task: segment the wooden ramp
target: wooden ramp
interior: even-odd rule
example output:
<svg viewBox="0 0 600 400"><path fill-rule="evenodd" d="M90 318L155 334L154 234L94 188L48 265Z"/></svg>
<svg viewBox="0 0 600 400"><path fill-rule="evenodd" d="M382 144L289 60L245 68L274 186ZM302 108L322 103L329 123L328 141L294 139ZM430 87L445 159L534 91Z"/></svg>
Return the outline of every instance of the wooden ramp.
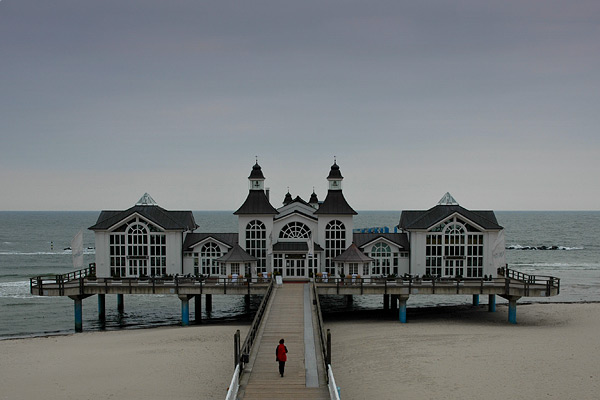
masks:
<svg viewBox="0 0 600 400"><path fill-rule="evenodd" d="M312 329L312 303L307 284L299 283L287 283L276 289L257 344L258 350L252 355L254 359L246 379L242 379L239 398L244 400L261 399L329 399L329 393L323 375L322 368L318 368L320 357L320 347L314 347L320 343L314 340L314 329ZM278 367L275 357L275 348L282 337L288 349L288 358L283 379L279 374Z"/></svg>

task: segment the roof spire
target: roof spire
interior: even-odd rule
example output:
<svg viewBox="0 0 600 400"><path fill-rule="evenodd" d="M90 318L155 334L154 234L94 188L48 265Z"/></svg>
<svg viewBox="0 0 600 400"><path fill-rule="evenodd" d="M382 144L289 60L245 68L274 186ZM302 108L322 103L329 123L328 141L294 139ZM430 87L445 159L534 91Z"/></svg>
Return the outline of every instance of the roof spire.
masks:
<svg viewBox="0 0 600 400"><path fill-rule="evenodd" d="M438 203L438 205L458 205L458 203L449 192L445 192L447 193L442 197Z"/></svg>
<svg viewBox="0 0 600 400"><path fill-rule="evenodd" d="M135 205L138 206L156 206L158 205L152 197L146 192L138 201Z"/></svg>

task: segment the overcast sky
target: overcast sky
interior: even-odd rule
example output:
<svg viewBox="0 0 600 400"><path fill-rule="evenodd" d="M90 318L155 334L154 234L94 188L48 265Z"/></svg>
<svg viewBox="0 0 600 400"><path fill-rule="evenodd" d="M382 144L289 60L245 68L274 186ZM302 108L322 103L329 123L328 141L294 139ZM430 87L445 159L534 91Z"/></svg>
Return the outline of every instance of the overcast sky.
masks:
<svg viewBox="0 0 600 400"><path fill-rule="evenodd" d="M310 0L296 1L0 0L0 210L79 210L128 209L147 191L166 209L235 210L242 204L248 191L247 178L257 155L275 206L279 207L287 190L308 200L313 187L322 201L327 193L326 177L335 156L343 174L345 197L356 210L430 209L448 190L465 208L504 210L600 210L600 1L507 1L340 1Z"/></svg>

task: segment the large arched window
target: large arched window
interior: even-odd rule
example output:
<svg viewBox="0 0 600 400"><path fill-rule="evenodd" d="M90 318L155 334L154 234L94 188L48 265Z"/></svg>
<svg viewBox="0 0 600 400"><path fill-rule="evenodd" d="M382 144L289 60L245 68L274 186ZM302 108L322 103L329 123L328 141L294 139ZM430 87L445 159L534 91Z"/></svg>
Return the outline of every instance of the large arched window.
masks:
<svg viewBox="0 0 600 400"><path fill-rule="evenodd" d="M286 239L290 239L303 238L308 239L310 236L310 230L306 224L299 222L290 222L281 229L279 236L279 238Z"/></svg>
<svg viewBox="0 0 600 400"><path fill-rule="evenodd" d="M251 255L257 258L257 273L261 273L266 272L267 243L266 238L266 226L259 220L253 220L248 223L246 227L246 251Z"/></svg>
<svg viewBox="0 0 600 400"><path fill-rule="evenodd" d="M332 220L326 225L325 234L325 249L326 261L325 270L331 275L335 276L335 269L333 259L344 251L346 247L346 233L344 224L340 221L336 220Z"/></svg>
<svg viewBox="0 0 600 400"><path fill-rule="evenodd" d="M430 231L426 238L426 274L437 275L458 276L462 276L466 274L467 277L483 277L483 235L477 228L457 217L455 217L439 224Z"/></svg>
<svg viewBox="0 0 600 400"><path fill-rule="evenodd" d="M120 226L112 231L109 236L109 243L111 276L140 276L166 274L166 234L159 228L137 217ZM150 271L147 269L150 263Z"/></svg>
<svg viewBox="0 0 600 400"><path fill-rule="evenodd" d="M221 251L219 246L216 243L210 242L204 244L201 249L200 253L201 261L201 273L207 275L219 275L221 271L220 272L219 263L215 260L221 257Z"/></svg>
<svg viewBox="0 0 600 400"><path fill-rule="evenodd" d="M377 243L372 247L370 256L374 259L373 263L372 272L373 275L380 275L378 274L389 275L391 272L391 255L392 257L391 249L389 245L385 243Z"/></svg>

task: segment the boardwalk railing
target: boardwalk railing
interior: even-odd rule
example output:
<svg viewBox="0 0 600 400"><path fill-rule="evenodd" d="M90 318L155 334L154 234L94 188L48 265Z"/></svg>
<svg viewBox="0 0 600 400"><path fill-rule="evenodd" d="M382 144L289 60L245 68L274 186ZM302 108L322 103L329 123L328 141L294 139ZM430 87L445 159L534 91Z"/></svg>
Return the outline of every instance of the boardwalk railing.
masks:
<svg viewBox="0 0 600 400"><path fill-rule="evenodd" d="M51 275L34 277L30 279L30 294L44 296L44 288L58 290L60 296L65 295L64 291L65 287L79 287L82 295L85 286L105 287L107 293L109 287L129 288L129 293L133 293L134 287L145 287L152 288L152 294L158 288L167 286L174 288L174 293L179 295L179 289L185 287L193 287L203 294L203 287L211 287L211 293L215 294L216 287L226 295L228 288L236 288L239 294L239 287L247 287L247 294L251 294L251 287L255 284L265 284L271 281L266 278L259 277L245 278L216 277L204 276L189 276L149 277L110 277L96 278L95 263L88 268L62 275Z"/></svg>
<svg viewBox="0 0 600 400"><path fill-rule="evenodd" d="M42 296L43 294L43 289L44 285L58 285L59 292L63 295L64 293L64 285L77 280L80 286L83 278L96 275L96 264L91 262L87 268L65 274L40 276L30 278L30 293ZM33 293L35 289L37 293Z"/></svg>
<svg viewBox="0 0 600 400"><path fill-rule="evenodd" d="M264 297L263 298L254 318L250 329L243 344L239 350L239 360L240 370L243 371L246 363L248 363L250 354L256 338L258 333L259 328L266 310L267 305L273 290L274 286L274 280L271 280L270 284Z"/></svg>
<svg viewBox="0 0 600 400"><path fill-rule="evenodd" d="M257 338L259 328L265 314L266 308L274 287L274 280L271 280L266 293L261 302L253 320L251 327L242 346L240 348L240 340L239 331L238 329L234 336L234 354L235 368L231 382L226 396L226 400L236 400L239 388L239 381L244 368L249 361L249 357L256 338Z"/></svg>
<svg viewBox="0 0 600 400"><path fill-rule="evenodd" d="M317 318L319 337L321 343L321 347L323 355L323 361L326 372L331 362L331 354L330 350L331 344L331 336L329 330L325 331L322 315L319 298L315 283L314 282L311 284L312 288L314 297L314 302L316 306Z"/></svg>
<svg viewBox="0 0 600 400"><path fill-rule="evenodd" d="M541 285L546 286L546 295L550 297L552 288L556 288L557 294L560 294L560 279L552 276L536 275L530 275L511 269L507 266L498 269L498 275L505 277L506 292L508 293L511 284L510 279L515 280L519 282L519 284L523 285L527 295L531 285Z"/></svg>

